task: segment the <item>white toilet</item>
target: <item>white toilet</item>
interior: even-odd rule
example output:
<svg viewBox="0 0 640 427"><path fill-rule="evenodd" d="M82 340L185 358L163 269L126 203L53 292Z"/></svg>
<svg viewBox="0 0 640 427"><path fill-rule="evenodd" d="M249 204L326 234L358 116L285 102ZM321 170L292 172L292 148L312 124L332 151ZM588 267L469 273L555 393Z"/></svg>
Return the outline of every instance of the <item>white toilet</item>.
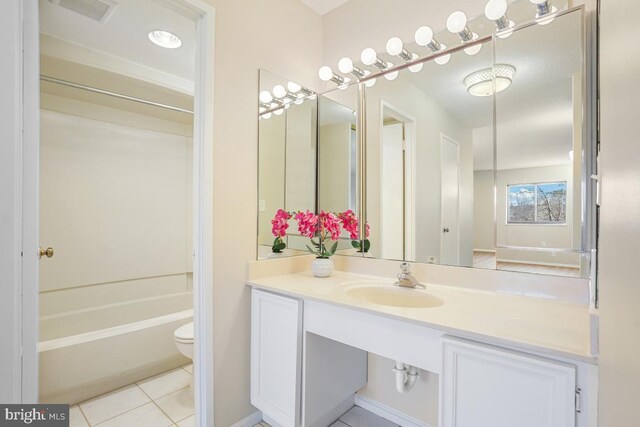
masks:
<svg viewBox="0 0 640 427"><path fill-rule="evenodd" d="M177 348L182 354L190 359L193 359L194 349L194 323L190 322L177 328L174 333L174 338ZM192 376L190 386L191 393L193 391L193 374Z"/></svg>
<svg viewBox="0 0 640 427"><path fill-rule="evenodd" d="M194 323L190 322L177 328L174 333L174 337L176 344L177 348L182 354L190 359L193 359L194 345Z"/></svg>

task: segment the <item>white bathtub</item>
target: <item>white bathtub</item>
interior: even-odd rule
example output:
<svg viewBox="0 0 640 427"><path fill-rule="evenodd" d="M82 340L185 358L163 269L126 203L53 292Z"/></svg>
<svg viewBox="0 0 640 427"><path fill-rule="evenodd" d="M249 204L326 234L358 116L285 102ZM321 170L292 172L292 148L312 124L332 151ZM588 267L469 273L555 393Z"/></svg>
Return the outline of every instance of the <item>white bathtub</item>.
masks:
<svg viewBox="0 0 640 427"><path fill-rule="evenodd" d="M192 292L178 292L89 307L40 317L40 401L44 403L76 403L182 365L190 361L177 351L173 337L174 329L193 320Z"/></svg>

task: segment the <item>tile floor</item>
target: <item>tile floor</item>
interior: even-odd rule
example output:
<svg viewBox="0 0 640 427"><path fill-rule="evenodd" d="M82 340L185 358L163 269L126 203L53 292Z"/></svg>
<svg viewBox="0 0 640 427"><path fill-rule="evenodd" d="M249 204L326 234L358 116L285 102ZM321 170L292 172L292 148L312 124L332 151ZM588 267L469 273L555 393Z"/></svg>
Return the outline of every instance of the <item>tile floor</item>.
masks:
<svg viewBox="0 0 640 427"><path fill-rule="evenodd" d="M192 365L185 366L169 371L78 404L70 407L70 427L195 427L194 402L189 389L192 369Z"/></svg>
<svg viewBox="0 0 640 427"><path fill-rule="evenodd" d="M354 406L344 414L334 423L329 427L399 427L398 425L393 423L358 406ZM254 426L255 427L270 427L267 423L263 422Z"/></svg>
<svg viewBox="0 0 640 427"><path fill-rule="evenodd" d="M195 427L194 403L189 390L192 369L192 365L186 365L180 368L175 369L72 406L70 410L70 427ZM354 406L329 427L399 427L399 426L360 407ZM253 427L270 427L267 423L263 422Z"/></svg>

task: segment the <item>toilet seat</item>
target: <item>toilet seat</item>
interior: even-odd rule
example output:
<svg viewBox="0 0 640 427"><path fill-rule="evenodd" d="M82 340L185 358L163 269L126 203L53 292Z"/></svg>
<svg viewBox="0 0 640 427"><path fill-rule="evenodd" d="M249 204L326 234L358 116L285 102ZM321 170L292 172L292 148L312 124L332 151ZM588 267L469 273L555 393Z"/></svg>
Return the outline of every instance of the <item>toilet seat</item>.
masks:
<svg viewBox="0 0 640 427"><path fill-rule="evenodd" d="M174 333L174 337L176 342L185 343L193 343L194 339L194 323L190 322L176 329Z"/></svg>

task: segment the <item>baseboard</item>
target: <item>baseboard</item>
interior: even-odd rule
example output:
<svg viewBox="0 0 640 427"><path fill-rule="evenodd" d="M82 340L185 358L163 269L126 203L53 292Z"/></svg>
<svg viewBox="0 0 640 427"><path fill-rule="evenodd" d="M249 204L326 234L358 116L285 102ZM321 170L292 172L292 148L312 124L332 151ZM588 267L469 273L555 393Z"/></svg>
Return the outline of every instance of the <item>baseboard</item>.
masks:
<svg viewBox="0 0 640 427"><path fill-rule="evenodd" d="M393 408L364 396L356 394L355 399L355 403L356 405L403 427L431 427L430 425L407 415Z"/></svg>
<svg viewBox="0 0 640 427"><path fill-rule="evenodd" d="M232 425L231 427L252 427L257 424L261 422L263 417L261 412L260 411L256 411L256 412L241 420Z"/></svg>
<svg viewBox="0 0 640 427"><path fill-rule="evenodd" d="M510 264L518 264L546 266L553 267L569 268L576 269L580 269L580 265L568 264L556 263L542 262L528 261L524 261L513 259L503 259L501 258L496 260L498 262Z"/></svg>

